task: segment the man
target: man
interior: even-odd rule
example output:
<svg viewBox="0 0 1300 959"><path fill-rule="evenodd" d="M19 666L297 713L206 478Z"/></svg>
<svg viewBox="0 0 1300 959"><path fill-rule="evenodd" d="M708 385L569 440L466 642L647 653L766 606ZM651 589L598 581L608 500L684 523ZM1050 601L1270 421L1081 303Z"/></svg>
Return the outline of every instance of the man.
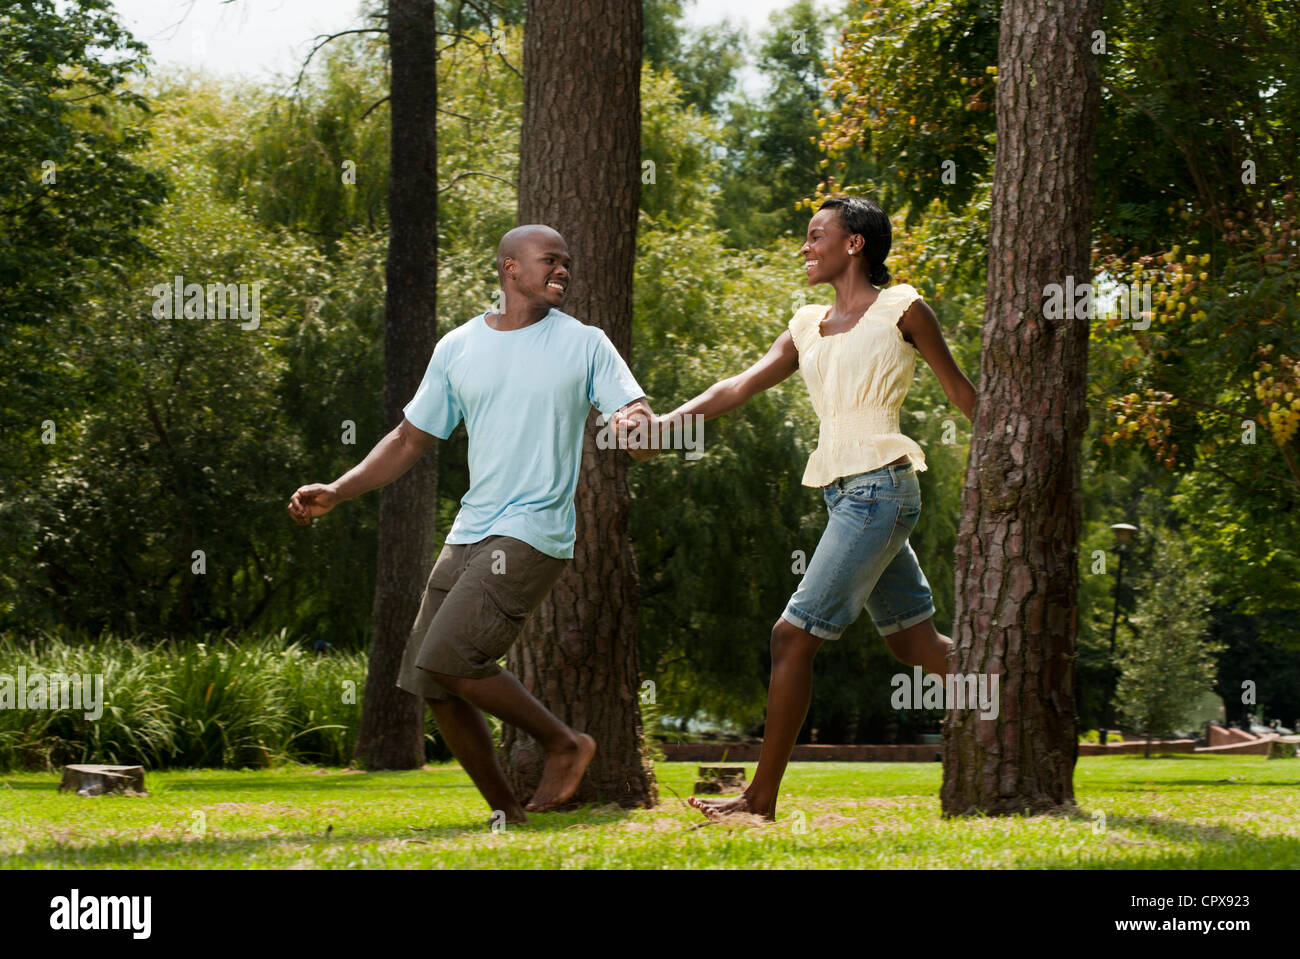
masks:
<svg viewBox="0 0 1300 959"><path fill-rule="evenodd" d="M525 225L509 231L500 242L497 259L506 312L481 314L443 337L437 344L423 380L399 427L379 442L362 463L331 484L302 486L291 496L289 512L304 525L342 501L397 480L437 439L446 439L463 418L467 428L470 486L429 578L403 660L398 686L427 700L445 740L492 809L510 822L527 822L526 811L544 811L561 805L574 794L597 747L593 739L558 720L498 663L573 556L576 517L574 502L588 408L594 405L603 415L653 416L640 387L604 332L558 310L569 285L571 260L562 236L546 225ZM522 807L504 778L482 710L526 731L546 752L542 778L532 799ZM640 461L654 454L628 451Z"/></svg>

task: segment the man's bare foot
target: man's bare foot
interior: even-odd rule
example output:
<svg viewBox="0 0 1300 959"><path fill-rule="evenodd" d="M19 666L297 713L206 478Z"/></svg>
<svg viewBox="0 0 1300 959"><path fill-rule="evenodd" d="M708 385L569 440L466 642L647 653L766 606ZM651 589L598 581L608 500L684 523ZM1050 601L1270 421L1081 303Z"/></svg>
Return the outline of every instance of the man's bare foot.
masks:
<svg viewBox="0 0 1300 959"><path fill-rule="evenodd" d="M694 796L688 797L687 802L699 810L712 821L723 821L733 817L756 816L768 821L775 820L775 809L762 810L751 806L749 798L743 794L736 797L701 798Z"/></svg>
<svg viewBox="0 0 1300 959"><path fill-rule="evenodd" d="M577 746L574 750L562 753L551 753L547 755L541 780L534 795L525 807L528 811L537 812L550 810L562 804L572 796L580 784L582 777L596 750L595 740L587 734L576 733Z"/></svg>

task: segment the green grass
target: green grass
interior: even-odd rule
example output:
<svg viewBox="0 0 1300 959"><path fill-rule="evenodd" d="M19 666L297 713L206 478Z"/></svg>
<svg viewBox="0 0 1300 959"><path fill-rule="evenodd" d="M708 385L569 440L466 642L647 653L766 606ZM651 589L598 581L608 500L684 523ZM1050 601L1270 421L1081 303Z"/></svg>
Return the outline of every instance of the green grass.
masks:
<svg viewBox="0 0 1300 959"><path fill-rule="evenodd" d="M762 826L708 823L673 795L687 796L695 777L695 763L659 763L661 804L651 811L592 806L575 812L534 815L530 823L495 834L488 829L489 812L463 772L452 763L409 772L367 773L308 767L150 772L146 780L150 796L87 798L55 793L56 774L12 773L0 777L0 866L7 868L871 868L1094 868L1247 869L1300 867L1300 761L1245 757L1178 756L1147 760L1136 757L1084 757L1075 772L1080 815L942 820L938 803L939 763L795 763L790 767L778 823Z"/></svg>

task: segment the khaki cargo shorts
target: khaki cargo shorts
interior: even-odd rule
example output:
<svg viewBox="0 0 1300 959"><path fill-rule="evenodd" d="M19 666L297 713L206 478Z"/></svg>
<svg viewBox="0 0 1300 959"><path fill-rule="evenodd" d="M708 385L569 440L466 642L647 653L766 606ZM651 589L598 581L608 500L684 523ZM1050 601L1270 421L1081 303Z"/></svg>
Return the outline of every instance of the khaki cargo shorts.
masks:
<svg viewBox="0 0 1300 959"><path fill-rule="evenodd" d="M502 671L497 663L518 637L529 615L542 602L569 562L546 555L523 541L508 536L490 536L474 544L445 545L435 563L423 593L417 619L407 641L397 686L425 699L445 700L453 697L430 673L439 673L466 678L488 678Z"/></svg>

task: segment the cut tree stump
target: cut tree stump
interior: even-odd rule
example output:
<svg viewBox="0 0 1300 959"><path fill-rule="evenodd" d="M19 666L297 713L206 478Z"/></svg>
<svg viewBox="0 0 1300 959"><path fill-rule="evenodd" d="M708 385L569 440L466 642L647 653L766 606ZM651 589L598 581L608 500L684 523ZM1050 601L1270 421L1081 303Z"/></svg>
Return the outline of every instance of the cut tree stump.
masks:
<svg viewBox="0 0 1300 959"><path fill-rule="evenodd" d="M1288 736L1270 741L1268 759L1294 758L1300 755L1300 737L1294 736Z"/></svg>
<svg viewBox="0 0 1300 959"><path fill-rule="evenodd" d="M745 783L745 772L743 766L709 765L700 765L698 769L698 774L701 778L695 783L694 794L715 794L731 789L742 789Z"/></svg>
<svg viewBox="0 0 1300 959"><path fill-rule="evenodd" d="M107 793L119 793L125 795L147 795L144 784L144 771L143 766L81 765L65 765L58 791L73 791L82 796L95 796Z"/></svg>

